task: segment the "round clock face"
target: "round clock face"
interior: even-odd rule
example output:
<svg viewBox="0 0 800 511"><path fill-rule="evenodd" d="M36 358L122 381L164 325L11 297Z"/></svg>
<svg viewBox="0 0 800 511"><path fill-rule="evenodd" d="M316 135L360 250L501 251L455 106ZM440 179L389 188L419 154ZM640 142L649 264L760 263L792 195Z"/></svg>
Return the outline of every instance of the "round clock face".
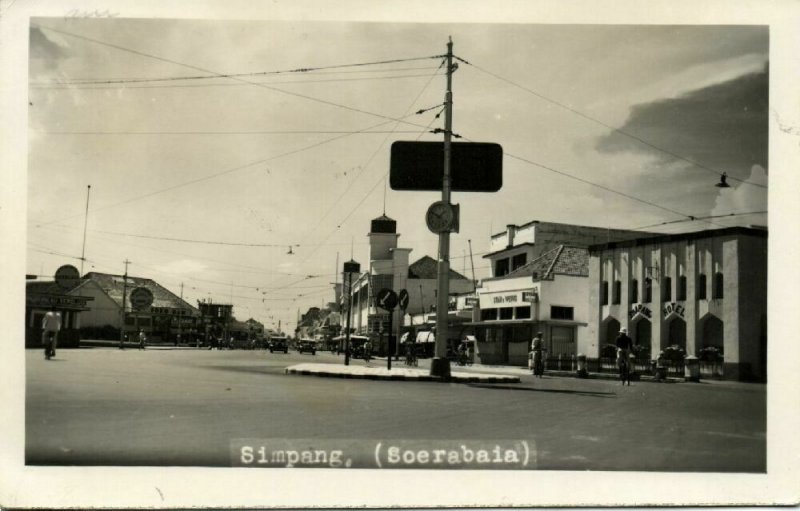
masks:
<svg viewBox="0 0 800 511"><path fill-rule="evenodd" d="M443 232L449 229L452 225L454 218L454 214L452 206L446 202L442 201L439 201L432 204L429 208L426 215L426 221L429 229L435 233Z"/></svg>

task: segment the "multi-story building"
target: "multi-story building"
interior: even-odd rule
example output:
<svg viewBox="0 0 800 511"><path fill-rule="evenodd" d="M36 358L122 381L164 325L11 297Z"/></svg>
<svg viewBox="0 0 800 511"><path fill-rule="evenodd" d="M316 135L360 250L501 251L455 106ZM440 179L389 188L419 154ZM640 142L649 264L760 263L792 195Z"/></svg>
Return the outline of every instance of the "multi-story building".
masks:
<svg viewBox="0 0 800 511"><path fill-rule="evenodd" d="M724 358L724 377L734 379L766 379L767 307L767 230L732 226L732 228L668 235L595 245L590 248L589 275L590 284L589 333L579 344L579 350L591 357L598 357L603 344L612 343L620 329L625 326L636 344L654 358L667 347L676 346L689 355L697 355L705 348L716 348Z"/></svg>
<svg viewBox="0 0 800 511"><path fill-rule="evenodd" d="M383 288L391 289L397 293L404 289L409 293L409 301L405 313L413 314L434 309L437 298L437 262L430 257L424 256L413 263L408 262L411 249L398 247L398 237L396 221L384 215L372 220L369 235L369 262L361 265L361 274L350 276L352 284L352 307L343 307L344 314L350 313L350 326L356 333L373 337L377 339L388 336L389 313L375 306L374 295ZM455 296L473 291L474 283L457 272L450 270L450 293ZM398 307L393 311L392 325L393 335L398 326L402 326L404 312ZM348 277L345 273L342 280L345 288L341 298L346 302L348 295L347 285ZM347 316L342 321L343 327Z"/></svg>
<svg viewBox="0 0 800 511"><path fill-rule="evenodd" d="M479 310L473 323L478 358L484 363L496 364L525 365L533 336L541 330L549 357L570 357L576 354L580 339L587 335L589 282L588 277L588 246L603 241L629 239L649 235L643 232L546 222L533 221L521 226L508 225L505 231L491 236L489 253L483 257L490 260L492 276L483 280L478 290Z"/></svg>

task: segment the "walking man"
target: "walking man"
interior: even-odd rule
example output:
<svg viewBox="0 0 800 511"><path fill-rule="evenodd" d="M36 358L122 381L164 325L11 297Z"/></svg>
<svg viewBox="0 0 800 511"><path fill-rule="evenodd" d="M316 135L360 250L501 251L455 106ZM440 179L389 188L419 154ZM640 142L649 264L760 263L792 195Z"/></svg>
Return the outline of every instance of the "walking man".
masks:
<svg viewBox="0 0 800 511"><path fill-rule="evenodd" d="M139 347L140 351L145 349L146 341L146 336L142 328L141 330L140 328L138 336L139 342Z"/></svg>
<svg viewBox="0 0 800 511"><path fill-rule="evenodd" d="M61 328L62 321L60 312L57 312L53 306L51 310L45 313L42 323L42 327L43 331L42 336L42 343L44 346L44 350L45 358L48 359L55 356L57 344L58 333Z"/></svg>
<svg viewBox="0 0 800 511"><path fill-rule="evenodd" d="M536 336L533 338L531 352L529 356L532 362L533 374L541 378L543 376L544 368L543 354L544 350L543 339L543 332L537 332Z"/></svg>

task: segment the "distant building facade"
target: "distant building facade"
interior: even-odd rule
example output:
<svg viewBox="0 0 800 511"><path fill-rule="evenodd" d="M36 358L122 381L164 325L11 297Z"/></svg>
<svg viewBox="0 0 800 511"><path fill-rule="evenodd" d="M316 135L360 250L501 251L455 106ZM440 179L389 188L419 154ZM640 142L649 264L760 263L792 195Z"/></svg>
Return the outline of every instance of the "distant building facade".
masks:
<svg viewBox="0 0 800 511"><path fill-rule="evenodd" d="M413 263L408 262L411 249L398 247L397 222L385 215L372 220L369 235L369 261L361 266L361 274L352 276L352 307L347 307L348 288L347 290L348 275L343 274L342 280L344 287L342 295L343 305L342 327L345 327L346 315L350 313L350 325L355 333L372 337L378 340L388 337L389 313L375 305L374 295L384 287L398 292L404 289L409 293L409 300L406 312L410 314L433 310L437 299L436 261L426 255ZM455 295L472 292L474 284L460 273L450 270L450 294ZM394 309L392 323L394 336L397 326L402 326L404 313L399 307Z"/></svg>

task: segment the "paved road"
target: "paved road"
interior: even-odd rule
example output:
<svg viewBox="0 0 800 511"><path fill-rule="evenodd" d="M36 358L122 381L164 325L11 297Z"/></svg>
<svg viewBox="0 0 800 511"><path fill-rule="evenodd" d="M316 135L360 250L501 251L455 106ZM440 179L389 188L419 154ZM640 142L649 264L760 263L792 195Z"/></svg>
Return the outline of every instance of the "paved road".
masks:
<svg viewBox="0 0 800 511"><path fill-rule="evenodd" d="M44 361L39 351L27 351L26 454L28 464L229 466L231 441L242 438L356 439L370 445L382 440L526 440L536 447L539 469L564 470L734 471L761 472L766 470L766 386L729 383L672 384L640 383L625 388L613 381L554 378L534 379L524 375L520 384L494 385L356 380L285 375L285 367L302 361L341 363L343 358L325 353L311 354L202 350L125 350L100 348L60 351L56 360Z"/></svg>

